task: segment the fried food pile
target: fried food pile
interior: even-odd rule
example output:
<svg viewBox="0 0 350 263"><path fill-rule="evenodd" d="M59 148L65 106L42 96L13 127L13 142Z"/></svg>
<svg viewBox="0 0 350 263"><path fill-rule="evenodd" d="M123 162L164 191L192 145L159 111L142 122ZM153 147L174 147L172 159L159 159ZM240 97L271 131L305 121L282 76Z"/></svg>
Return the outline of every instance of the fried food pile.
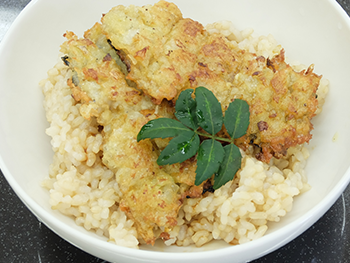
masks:
<svg viewBox="0 0 350 263"><path fill-rule="evenodd" d="M283 157L289 147L308 142L311 138L311 119L315 114L317 106L316 92L321 77L313 73L313 65L304 71L296 72L284 61L284 50L278 55L272 58L266 58L240 49L221 34L207 32L201 24L188 18L183 18L181 12L174 4L161 1L152 6L117 6L102 17L101 23L97 23L85 33L83 38L79 38L72 32L64 33L67 40L61 47L61 52L65 54L62 61L73 70L73 77L68 82L75 100L82 103L79 111L85 119L95 118L101 127L104 136L103 151L103 163L115 173L123 198L119 206L135 223L139 234L147 244L153 244L157 238L169 239L168 232L177 224L176 216L185 198L200 197L203 192L204 185L194 186L196 165L195 157L180 164L160 166L156 163L159 153L166 145L168 141L163 139L136 141L137 135L142 126L152 119L160 117L174 118L174 105L181 90L203 86L214 92L224 111L235 98L246 100L250 107L250 123L247 134L234 142L245 151L253 145L256 158L268 163L272 157ZM229 136L222 130L223 136Z"/></svg>

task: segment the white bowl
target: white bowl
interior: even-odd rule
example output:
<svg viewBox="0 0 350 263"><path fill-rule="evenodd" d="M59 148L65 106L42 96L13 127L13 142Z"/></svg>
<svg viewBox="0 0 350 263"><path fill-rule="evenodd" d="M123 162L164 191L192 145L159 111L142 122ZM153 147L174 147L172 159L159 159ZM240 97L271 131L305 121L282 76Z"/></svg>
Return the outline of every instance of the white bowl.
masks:
<svg viewBox="0 0 350 263"><path fill-rule="evenodd" d="M56 63L60 44L64 41L62 34L67 30L75 31L79 36L113 6L120 4L133 4L142 5L156 2L152 0L107 0L103 1L83 0L37 0L30 3L19 16L2 42L0 49L0 166L6 178L16 193L34 214L51 229L66 240L87 252L108 261L129 262L224 262L244 262L255 259L275 250L290 241L308 228L326 212L344 190L350 179L349 167L350 163L350 105L348 101L350 97L348 65L350 58L350 24L348 16L335 1L327 0L308 1L302 0L287 1L265 0L216 0L173 0L183 12L184 17L189 17L205 24L221 20L231 20L240 30L249 27L254 28L257 35L272 34L285 49L289 58L296 59L307 65L315 63L315 73L322 74L330 80L330 90L322 114L314 118L313 138L309 146L312 152L306 169L312 189L295 199L293 210L277 224L270 224L270 229L264 237L248 243L236 246L229 246L219 242L213 242L201 248L189 247L185 248L157 246L152 248L148 246L137 250L116 246L76 225L73 220L50 209L48 192L39 186L41 181L47 174L53 155L50 144L50 139L44 132L48 126L42 104L43 96L37 82L46 77L46 71Z"/></svg>

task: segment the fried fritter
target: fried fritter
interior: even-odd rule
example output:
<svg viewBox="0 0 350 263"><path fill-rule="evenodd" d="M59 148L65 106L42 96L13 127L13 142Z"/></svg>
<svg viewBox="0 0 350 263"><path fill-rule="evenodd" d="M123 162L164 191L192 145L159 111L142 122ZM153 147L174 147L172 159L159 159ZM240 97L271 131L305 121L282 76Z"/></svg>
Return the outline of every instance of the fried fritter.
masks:
<svg viewBox="0 0 350 263"><path fill-rule="evenodd" d="M308 142L311 138L312 125L310 120L314 115L317 106L316 91L321 77L313 73L313 65L306 71L296 72L284 62L284 51L274 58L266 58L240 49L222 35L217 33L209 34L200 23L187 18L182 18L172 4L162 1L151 7L115 7L102 18L102 27L107 38L111 40L111 44L123 55L122 59L128 66L129 72L127 78L135 82L139 88L151 97L154 103L159 104L165 99L175 101L180 92L185 89L203 86L211 90L221 103L224 111L233 99L238 98L246 100L250 107L250 125L245 136L236 141L237 145L244 149L251 145L255 146L255 152L258 159L268 163L272 157L280 158L285 155L289 147ZM157 19L164 21L168 16L170 21L164 26L156 27ZM126 17L124 23L117 23Z"/></svg>
<svg viewBox="0 0 350 263"><path fill-rule="evenodd" d="M120 206L122 210L126 212L128 216L134 220L140 235L148 244L154 244L156 237L153 230L163 226L166 232L177 224L176 220L178 211L182 204L179 188L172 177L157 165L156 161L158 157L158 153L151 141L142 141L138 143L136 139L137 134L140 128L147 122L147 118L137 112L133 112L133 114L127 113L116 115L105 128L106 132L105 137L103 162L108 167L116 172L116 178L122 192L123 196Z"/></svg>
<svg viewBox="0 0 350 263"><path fill-rule="evenodd" d="M61 45L61 52L65 54L64 61L74 71L73 80L68 83L72 90L72 95L76 101L83 101L80 111L83 116L88 119L93 116L98 117L105 111L111 108L131 107L145 100L140 94L140 92L128 86L125 80L125 76L119 68L116 61L119 59L116 53L108 43L105 37L102 33L100 24L96 23L93 27L85 33L85 37L80 39L72 32L68 32L64 35L68 40ZM151 105L149 99L147 104Z"/></svg>
<svg viewBox="0 0 350 263"><path fill-rule="evenodd" d="M252 144L255 148L256 157L268 163L273 156L278 158L284 155L289 147L308 142L311 138L312 125L310 120L314 116L317 105L316 92L320 77L313 73L313 65L301 72L295 72L284 60L284 51L274 58L267 58L242 50L218 33L209 34L200 23L184 17L175 5L161 0L153 6L134 7L117 6L102 17L102 25L98 23L84 34L84 38L80 39L70 31L65 34L68 40L62 45L61 50L65 55L62 60L73 70L73 78L67 82L72 89L72 96L81 103L80 112L86 119L95 118L103 128L104 141L102 147L104 164L116 174L116 178L123 196L119 206L134 221L140 236L149 244L153 244L158 237L165 238L169 236L168 232L177 224L176 217L184 198L200 197L204 189L210 189L210 182L205 182L199 186L194 186L196 165L195 157L180 164L160 166L156 163L160 151L167 145L168 139L145 140L137 143L136 137L141 127L151 119L162 117L174 118L174 104L180 92L185 89L204 86L213 92L221 103L223 111L236 98L246 100L250 107L250 123L247 134L234 142L245 150ZM219 134L225 134L224 128Z"/></svg>
<svg viewBox="0 0 350 263"><path fill-rule="evenodd" d="M176 218L184 198L188 196L197 196L202 191L202 187L192 187L196 176L193 169L196 165L191 162L160 167L156 162L159 154L159 149L164 147L167 142L160 139L155 142L148 141L137 142L136 138L141 127L151 119L158 117L173 117L174 108L171 103L165 102L160 105L154 105L148 97L141 95L139 91L127 85L125 77L117 63L119 58L102 33L100 24L96 24L84 34L84 38L80 39L70 31L65 34L68 40L61 45L61 50L65 55L63 60L74 72L73 79L68 81L74 98L82 103L80 109L81 115L88 119L96 117L99 124L103 126L104 141L103 146L103 162L110 169L116 173L116 178L123 196L119 206L134 221L140 236L149 244L153 244L159 236L167 237L167 232L177 224Z"/></svg>
<svg viewBox="0 0 350 263"><path fill-rule="evenodd" d="M313 128L311 120L315 115L318 103L316 93L319 83L321 77L313 73L313 66L300 72L295 72L284 60L284 49L281 53L270 60L263 57L258 57L250 61L248 66L243 69L239 74L237 74L233 83L240 91L233 96L246 100L249 103L251 115L247 134L240 138L234 143L244 148L251 144L256 147L256 156L258 159L268 163L273 156L278 158L285 155L289 147L295 146L309 141L312 136L310 132Z"/></svg>
<svg viewBox="0 0 350 263"><path fill-rule="evenodd" d="M136 82L138 87L151 97L157 105L164 99L171 100L177 97L180 91L186 88L195 87L201 80L208 85L208 81L217 86L222 78L222 72L226 72L233 80L235 69L239 64L235 60L236 52L241 52L219 34L210 35L201 24L191 19L184 19L176 5L161 1L152 6L141 7L131 6L127 7L117 6L103 16L102 21L103 30L114 47L122 53L124 62L128 65L129 73L127 78ZM222 83L220 91L228 91L226 83ZM163 21L164 25L160 25L159 21ZM220 95L218 91L216 95Z"/></svg>

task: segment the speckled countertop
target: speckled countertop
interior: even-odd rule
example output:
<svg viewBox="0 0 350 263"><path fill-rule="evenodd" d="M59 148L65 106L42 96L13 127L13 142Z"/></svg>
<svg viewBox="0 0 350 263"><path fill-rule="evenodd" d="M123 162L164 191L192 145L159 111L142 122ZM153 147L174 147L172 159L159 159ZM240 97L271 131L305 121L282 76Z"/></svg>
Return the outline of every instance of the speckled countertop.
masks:
<svg viewBox="0 0 350 263"><path fill-rule="evenodd" d="M101 263L106 261L96 258L71 245L47 228L44 224L40 223L34 215L26 208L13 191L0 171L0 263L18 263L23 262L27 263L36 262L96 262ZM300 236L278 250L252 262L253 263L305 262L312 263L345 263L350 262L350 222L346 219L350 218L350 186L348 186L344 192L336 202L326 214L308 230ZM0 0L0 42L11 24L19 13L27 4L30 0ZM350 13L350 0L337 0L349 15Z"/></svg>

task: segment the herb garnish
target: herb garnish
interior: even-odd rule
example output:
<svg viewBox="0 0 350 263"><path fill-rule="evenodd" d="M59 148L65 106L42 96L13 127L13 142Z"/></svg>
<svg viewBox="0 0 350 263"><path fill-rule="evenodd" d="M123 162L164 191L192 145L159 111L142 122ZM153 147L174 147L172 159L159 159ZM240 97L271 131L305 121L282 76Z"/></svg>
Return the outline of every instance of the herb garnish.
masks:
<svg viewBox="0 0 350 263"><path fill-rule="evenodd" d="M188 89L181 92L175 106L175 116L179 121L167 118L160 118L152 120L143 126L137 136L137 140L174 137L160 154L157 160L158 165L165 165L169 164L180 163L192 157L197 153L197 164L195 185L199 185L210 177L215 173L213 189L217 189L232 179L241 166L241 161L242 157L239 149L234 143L234 139L241 137L245 134L249 125L249 116L250 118L249 106L245 100L236 99L230 103L223 118L223 114L220 103L212 92L204 87L199 87L195 89L195 99L192 98L193 89ZM230 138L224 138L215 135L222 129L223 123ZM201 144L199 136L206 137ZM223 146L221 142L225 142L228 145ZM201 127L205 132L199 131Z"/></svg>

